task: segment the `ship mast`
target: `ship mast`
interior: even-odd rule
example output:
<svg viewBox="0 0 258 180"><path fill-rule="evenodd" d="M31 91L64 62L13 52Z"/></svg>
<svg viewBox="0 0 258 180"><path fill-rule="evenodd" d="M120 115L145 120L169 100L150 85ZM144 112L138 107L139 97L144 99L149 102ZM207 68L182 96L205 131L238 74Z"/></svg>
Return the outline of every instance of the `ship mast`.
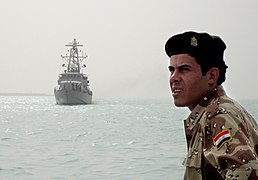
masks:
<svg viewBox="0 0 258 180"><path fill-rule="evenodd" d="M73 72L80 73L81 69L81 65L80 64L83 60L87 58L87 54L79 56L78 49L77 47L80 46L84 46L78 43L80 42L75 41L77 40L75 39L74 38L73 42L66 45L64 46L68 46L72 47L70 49L70 56L66 55L64 56L62 55L60 56L68 62L67 72ZM85 64L84 67L86 67ZM68 51L69 53L69 50Z"/></svg>

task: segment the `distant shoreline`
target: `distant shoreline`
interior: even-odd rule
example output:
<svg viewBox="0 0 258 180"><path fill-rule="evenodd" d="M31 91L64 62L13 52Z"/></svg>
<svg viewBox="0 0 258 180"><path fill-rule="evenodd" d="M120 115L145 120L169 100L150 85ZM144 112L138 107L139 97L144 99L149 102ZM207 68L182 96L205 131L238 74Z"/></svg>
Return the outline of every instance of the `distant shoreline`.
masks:
<svg viewBox="0 0 258 180"><path fill-rule="evenodd" d="M50 94L38 93L0 93L0 96L54 96Z"/></svg>

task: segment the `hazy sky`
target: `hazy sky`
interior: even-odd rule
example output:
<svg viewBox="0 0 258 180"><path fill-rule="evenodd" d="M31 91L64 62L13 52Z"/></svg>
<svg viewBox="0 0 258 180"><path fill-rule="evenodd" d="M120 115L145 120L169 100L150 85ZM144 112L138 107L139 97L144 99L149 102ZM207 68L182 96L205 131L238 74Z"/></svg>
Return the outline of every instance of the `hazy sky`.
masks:
<svg viewBox="0 0 258 180"><path fill-rule="evenodd" d="M206 0L96 0L1 0L0 13L1 30L0 37L1 66L0 75L1 80L0 93L6 92L29 93L40 93L53 94L53 90L57 83L58 73L60 73L60 55L66 53L66 44L75 38L82 44L89 57L87 61L87 74L89 74L90 84L95 99L108 98L171 98L168 82L169 73L167 68L169 62L164 50L164 44L171 35L188 30L204 31L221 36L228 46L224 56L229 67L227 75L227 80L224 86L228 94L235 99L258 98L258 19L258 0L218 0L214 1Z"/></svg>

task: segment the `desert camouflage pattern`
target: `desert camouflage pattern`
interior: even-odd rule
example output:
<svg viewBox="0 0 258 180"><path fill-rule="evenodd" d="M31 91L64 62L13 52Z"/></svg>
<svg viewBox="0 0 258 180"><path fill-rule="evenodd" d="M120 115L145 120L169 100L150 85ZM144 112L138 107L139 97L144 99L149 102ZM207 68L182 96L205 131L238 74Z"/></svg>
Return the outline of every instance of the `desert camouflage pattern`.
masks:
<svg viewBox="0 0 258 180"><path fill-rule="evenodd" d="M258 159L257 155L258 149L258 134L256 128L257 124L250 114L247 113L245 109L228 97L226 95L222 86L218 86L205 96L202 102L197 105L192 111L188 118L184 122L187 145L188 152L184 162L186 169L184 179L187 180L218 180L222 179L233 180L258 180ZM214 143L214 137L224 130L229 130L232 138L231 140L223 143L221 147L217 147Z"/></svg>

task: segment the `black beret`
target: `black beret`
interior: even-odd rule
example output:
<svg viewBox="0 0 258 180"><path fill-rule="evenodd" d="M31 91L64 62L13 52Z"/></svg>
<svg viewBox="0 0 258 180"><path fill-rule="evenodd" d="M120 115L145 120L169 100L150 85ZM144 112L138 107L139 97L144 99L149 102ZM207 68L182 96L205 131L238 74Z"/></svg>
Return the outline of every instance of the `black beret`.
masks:
<svg viewBox="0 0 258 180"><path fill-rule="evenodd" d="M206 63L213 63L209 61L214 61L223 61L223 56L225 48L226 50L226 45L219 36L212 36L207 33L199 33L191 31L190 31L175 35L168 39L168 40L165 45L165 50L167 55L170 57L173 55L182 54L188 54L203 62L205 59Z"/></svg>

